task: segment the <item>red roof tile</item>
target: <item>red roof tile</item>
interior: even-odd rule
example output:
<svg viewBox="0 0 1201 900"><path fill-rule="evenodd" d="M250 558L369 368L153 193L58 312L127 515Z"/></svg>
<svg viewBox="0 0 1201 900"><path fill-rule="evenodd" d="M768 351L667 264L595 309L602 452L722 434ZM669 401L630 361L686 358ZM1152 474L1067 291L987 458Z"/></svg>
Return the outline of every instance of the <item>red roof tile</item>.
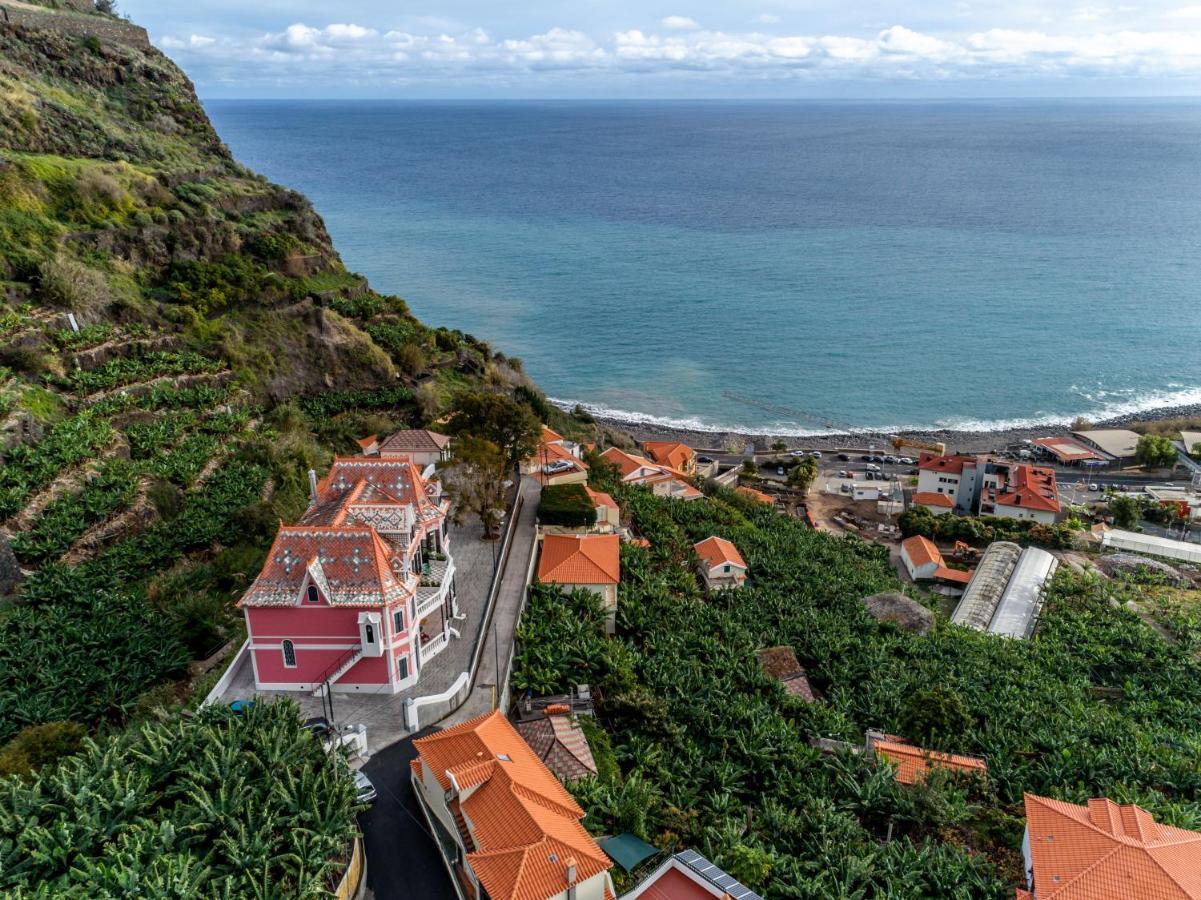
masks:
<svg viewBox="0 0 1201 900"><path fill-rule="evenodd" d="M922 535L914 535L902 541L900 546L915 568L933 563L939 566L943 566L943 558L936 545Z"/></svg>
<svg viewBox="0 0 1201 900"><path fill-rule="evenodd" d="M950 496L934 492L915 492L913 496L913 502L918 505L931 507L954 508L954 502Z"/></svg>
<svg viewBox="0 0 1201 900"><path fill-rule="evenodd" d="M975 457L962 455L939 455L928 452L922 452L919 459L918 468L924 470L942 472L952 474L961 474L966 465L975 465L977 461Z"/></svg>
<svg viewBox="0 0 1201 900"><path fill-rule="evenodd" d="M944 566L940 566L933 574L934 579L965 585L969 583L973 573L968 571L953 569Z"/></svg>
<svg viewBox="0 0 1201 900"><path fill-rule="evenodd" d="M538 579L545 583L572 584L616 584L620 582L620 537L615 534L593 535L567 535L547 534L543 540L538 567Z"/></svg>
<svg viewBox="0 0 1201 900"><path fill-rule="evenodd" d="M1025 803L1034 876L1034 891L1040 900L1197 900L1201 897L1201 833L1157 823L1148 812L1135 805L1118 805L1107 799L1095 799L1083 806L1026 794Z"/></svg>
<svg viewBox="0 0 1201 900"><path fill-rule="evenodd" d="M716 536L712 536L695 544L693 549L705 564L710 568L726 564L747 568L746 563L733 543L723 538Z"/></svg>
<svg viewBox="0 0 1201 900"><path fill-rule="evenodd" d="M897 781L903 784L913 784L923 780L931 769L940 768L982 775L987 775L987 767L983 759L973 757L932 751L896 741L883 740L875 743L874 749L878 756L895 765Z"/></svg>
<svg viewBox="0 0 1201 900"><path fill-rule="evenodd" d="M662 441L649 441L642 444L643 448L654 461L681 471L687 471L695 456L694 450L686 445L678 442Z"/></svg>
<svg viewBox="0 0 1201 900"><path fill-rule="evenodd" d="M1038 510L1057 513L1061 510L1055 474L1052 469L1027 465L1018 465L1012 469L1007 483L995 493L995 504L1017 508Z"/></svg>

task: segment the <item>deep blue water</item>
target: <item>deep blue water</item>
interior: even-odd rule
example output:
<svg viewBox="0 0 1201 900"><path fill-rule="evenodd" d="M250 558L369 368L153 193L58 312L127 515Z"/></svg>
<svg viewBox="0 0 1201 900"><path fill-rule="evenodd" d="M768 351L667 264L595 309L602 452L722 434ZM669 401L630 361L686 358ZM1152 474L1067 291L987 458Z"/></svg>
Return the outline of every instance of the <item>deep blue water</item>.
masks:
<svg viewBox="0 0 1201 900"><path fill-rule="evenodd" d="M974 427L1103 415L1201 400L1201 102L761 103L458 103L210 102L212 120L241 161L312 198L349 267L370 277L376 289L404 296L421 319L474 333L515 356L551 396L669 420L811 432L832 424Z"/></svg>

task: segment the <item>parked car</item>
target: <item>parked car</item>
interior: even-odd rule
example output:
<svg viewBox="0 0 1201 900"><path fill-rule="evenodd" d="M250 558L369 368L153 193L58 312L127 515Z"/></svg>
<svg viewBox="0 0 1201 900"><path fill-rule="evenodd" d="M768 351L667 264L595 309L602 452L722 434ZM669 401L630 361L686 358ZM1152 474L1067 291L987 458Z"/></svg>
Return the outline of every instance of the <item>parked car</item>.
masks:
<svg viewBox="0 0 1201 900"><path fill-rule="evenodd" d="M696 457L696 461L701 464L706 465L713 463L714 460L707 456L701 455Z"/></svg>
<svg viewBox="0 0 1201 900"><path fill-rule="evenodd" d="M839 478L846 478L851 477L848 470L842 469L844 470L839 470L838 475Z"/></svg>
<svg viewBox="0 0 1201 900"><path fill-rule="evenodd" d="M1087 490L1095 492L1100 490L1100 486L1096 483L1090 483Z"/></svg>
<svg viewBox="0 0 1201 900"><path fill-rule="evenodd" d="M777 467L777 475L782 476L785 474L785 469L781 466L782 467Z"/></svg>
<svg viewBox="0 0 1201 900"><path fill-rule="evenodd" d="M840 461L850 461L850 456L845 453L839 453L836 458Z"/></svg>
<svg viewBox="0 0 1201 900"><path fill-rule="evenodd" d="M333 726L329 719L323 716L315 716L305 720L302 727L311 732L319 738L324 740L334 731Z"/></svg>
<svg viewBox="0 0 1201 900"><path fill-rule="evenodd" d="M840 493L850 493L851 489L850 485L844 482L840 487Z"/></svg>
<svg viewBox="0 0 1201 900"><path fill-rule="evenodd" d="M811 453L812 458L821 459L823 455L821 450L813 450Z"/></svg>
<svg viewBox="0 0 1201 900"><path fill-rule="evenodd" d="M358 795L357 799L361 802L368 803L373 802L377 797L377 792L374 786L366 774L359 770L354 773L354 779Z"/></svg>
<svg viewBox="0 0 1201 900"><path fill-rule="evenodd" d="M861 461L870 462L872 458L869 454L864 454L859 457Z"/></svg>
<svg viewBox="0 0 1201 900"><path fill-rule="evenodd" d="M869 472L877 472L881 471L880 466L874 463L870 463L864 468Z"/></svg>
<svg viewBox="0 0 1201 900"><path fill-rule="evenodd" d="M907 457L899 457L897 460L898 463L904 465L913 465L915 461L911 458Z"/></svg>
<svg viewBox="0 0 1201 900"><path fill-rule="evenodd" d="M883 458L883 462L891 464L898 462L897 456L889 455L885 455Z"/></svg>
<svg viewBox="0 0 1201 900"><path fill-rule="evenodd" d="M869 481L875 480L876 477L874 471L869 470L864 473L864 479Z"/></svg>
<svg viewBox="0 0 1201 900"><path fill-rule="evenodd" d="M807 455L805 450L798 449L790 452L789 456L798 458Z"/></svg>
<svg viewBox="0 0 1201 900"><path fill-rule="evenodd" d="M873 455L870 461L874 463L880 463L884 462L884 458L879 455Z"/></svg>

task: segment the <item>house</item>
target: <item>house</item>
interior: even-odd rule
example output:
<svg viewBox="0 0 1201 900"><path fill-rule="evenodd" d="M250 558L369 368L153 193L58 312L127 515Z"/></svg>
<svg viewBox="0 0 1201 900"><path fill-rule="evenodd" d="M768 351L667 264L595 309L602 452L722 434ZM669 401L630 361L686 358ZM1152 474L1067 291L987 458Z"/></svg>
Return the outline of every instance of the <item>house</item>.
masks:
<svg viewBox="0 0 1201 900"><path fill-rule="evenodd" d="M446 529L450 501L442 495L440 482L423 480L419 465L407 458L337 457L322 482L310 471L310 505L296 526L281 526L259 575L237 604L244 613L256 686L260 690L396 692L415 685L424 666L459 635L453 624L460 617L455 595L455 570Z"/></svg>
<svg viewBox="0 0 1201 900"><path fill-rule="evenodd" d="M925 491L916 491L912 496L912 505L924 507L936 516L951 513L954 509L955 504L953 498L945 494Z"/></svg>
<svg viewBox="0 0 1201 900"><path fill-rule="evenodd" d="M900 557L911 579L915 581L932 580L959 586L965 586L970 582L971 572L952 569L946 566L944 557L933 542L921 535L914 535L901 542Z"/></svg>
<svg viewBox="0 0 1201 900"><path fill-rule="evenodd" d="M412 784L444 858L463 895L477 900L611 900L617 895L608 871L612 863L581 824L584 811L500 711L494 711L412 742L418 756L410 762Z"/></svg>
<svg viewBox="0 0 1201 900"><path fill-rule="evenodd" d="M620 508L614 499L608 493L597 491L586 487L585 489L596 510L596 524L594 530L601 533L615 532L620 529Z"/></svg>
<svg viewBox="0 0 1201 900"><path fill-rule="evenodd" d="M532 475L544 485L583 483L587 481L588 466L583 460L583 447L566 439L543 424L540 442L534 455L521 463L520 470L523 474Z"/></svg>
<svg viewBox="0 0 1201 900"><path fill-rule="evenodd" d="M560 585L567 588L584 588L598 595L607 614L606 626L609 633L614 633L617 604L617 586L620 581L620 537L615 534L590 534L584 535L548 534L543 538L537 572L538 580L543 583Z"/></svg>
<svg viewBox="0 0 1201 900"><path fill-rule="evenodd" d="M695 452L688 446L679 442L661 441L648 441L642 443L642 447L651 460L691 477L697 475L697 462Z"/></svg>
<svg viewBox="0 0 1201 900"><path fill-rule="evenodd" d="M973 511L973 496L979 461L976 457L961 455L939 455L928 452L921 452L918 464L918 482L915 493L915 503L917 494L941 494L952 501L952 508L968 514Z"/></svg>
<svg viewBox="0 0 1201 900"><path fill-rule="evenodd" d="M520 735L539 759L562 781L570 781L589 776L595 776L598 770L586 737L576 718L567 704L556 703L545 706L541 717L517 723L515 727Z"/></svg>
<svg viewBox="0 0 1201 900"><path fill-rule="evenodd" d="M721 537L713 536L694 544L693 548L699 558L701 575L708 589L713 590L741 587L746 581L748 567L733 543Z"/></svg>
<svg viewBox="0 0 1201 900"><path fill-rule="evenodd" d="M781 646L768 648L757 652L757 658L765 675L779 681L785 692L811 703L815 701L816 697L808 680L806 671L799 663L792 647Z"/></svg>
<svg viewBox="0 0 1201 900"><path fill-rule="evenodd" d="M775 505L776 499L771 495L745 485L740 485L735 488L736 492L758 502L770 505Z"/></svg>
<svg viewBox="0 0 1201 900"><path fill-rule="evenodd" d="M429 465L448 460L451 452L451 437L424 429L399 431L381 441L374 434L358 442L364 455L386 458L408 458L423 469Z"/></svg>
<svg viewBox="0 0 1201 900"><path fill-rule="evenodd" d="M1070 900L1074 898L1105 898L1141 900L1201 900L1201 833L1157 823L1147 811L1133 804L1117 804L1107 799L1092 799L1084 806L1026 793L1024 800L1027 822L1023 845L1027 887L1016 891L1016 900Z"/></svg>
<svg viewBox="0 0 1201 900"><path fill-rule="evenodd" d="M1133 461L1140 435L1133 431L1125 429L1092 429L1087 431L1072 431L1072 436L1076 441L1091 449L1098 451L1101 457L1111 462L1124 463Z"/></svg>
<svg viewBox="0 0 1201 900"><path fill-rule="evenodd" d="M539 534L616 533L620 527L620 509L614 499L607 493L596 491L581 483L546 485L541 492L538 510L538 520Z"/></svg>
<svg viewBox="0 0 1201 900"><path fill-rule="evenodd" d="M867 731L865 750L875 753L878 759L885 761L896 767L896 780L902 784L911 785L924 781L932 769L939 769L953 771L981 777L987 777L987 765L982 758L932 751L914 746L895 736L873 731Z"/></svg>
<svg viewBox="0 0 1201 900"><path fill-rule="evenodd" d="M612 446L601 454L601 458L616 467L623 483L648 486L656 496L688 500L700 499L704 494L687 482L686 473Z"/></svg>
<svg viewBox="0 0 1201 900"><path fill-rule="evenodd" d="M649 876L633 889L622 896L622 900L720 900L764 900L761 896L743 885L694 850L685 850L668 858Z"/></svg>
<svg viewBox="0 0 1201 900"><path fill-rule="evenodd" d="M1055 472L1049 468L1024 464L1009 466L1001 464L991 464L985 474L978 510L980 514L1033 521L1049 525L1057 521L1061 513L1061 505L1058 492Z"/></svg>

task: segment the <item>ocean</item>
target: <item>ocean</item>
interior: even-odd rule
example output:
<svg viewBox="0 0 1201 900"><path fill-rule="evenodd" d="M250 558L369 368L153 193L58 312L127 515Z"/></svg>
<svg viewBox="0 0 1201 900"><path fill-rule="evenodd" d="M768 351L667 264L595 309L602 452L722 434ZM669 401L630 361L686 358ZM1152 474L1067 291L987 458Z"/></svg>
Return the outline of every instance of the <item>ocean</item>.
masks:
<svg viewBox="0 0 1201 900"><path fill-rule="evenodd" d="M916 428L1001 429L1201 403L1201 103L1192 101L764 102L340 102L219 101L205 106L238 160L313 199L349 268L368 276L377 290L402 296L423 321L471 332L522 362L549 396L619 418L691 428L809 434L832 430Z"/></svg>

